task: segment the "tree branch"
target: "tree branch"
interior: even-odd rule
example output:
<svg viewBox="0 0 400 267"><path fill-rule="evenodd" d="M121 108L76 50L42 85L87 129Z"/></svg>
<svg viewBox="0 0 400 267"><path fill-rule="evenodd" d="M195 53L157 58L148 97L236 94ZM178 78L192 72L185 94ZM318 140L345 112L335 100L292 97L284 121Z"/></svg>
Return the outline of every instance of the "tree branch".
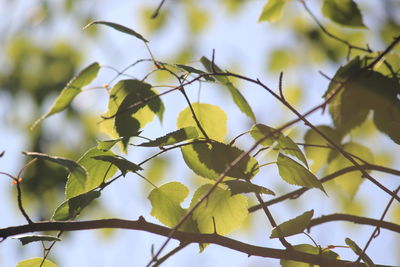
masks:
<svg viewBox="0 0 400 267"><path fill-rule="evenodd" d="M307 229L309 230L313 227L324 223L336 221L344 221L353 222L353 223L366 225L375 226L382 228L399 233L400 233L400 225L393 223L385 221L363 217L353 215L336 213L338 214L335 214L325 215L311 220L309 224Z"/></svg>
<svg viewBox="0 0 400 267"><path fill-rule="evenodd" d="M257 246L245 243L213 233L214 234L206 234L192 233L177 231L173 231L172 238L184 243L207 243L214 244L240 252L244 253L250 256L256 256L268 258L283 259L304 262L322 266L349 266L349 261L329 259L316 255L300 252L293 250L286 250ZM171 233L171 229L166 227L148 222L142 217L141 217L136 221L117 219L110 219L74 222L35 222L35 223L9 227L0 229L0 237L4 239L8 237L20 234L42 231L67 231L88 230L108 228L126 229L133 230L139 230L168 237ZM379 267L390 267L385 265L375 265ZM361 263L357 266L367 266Z"/></svg>

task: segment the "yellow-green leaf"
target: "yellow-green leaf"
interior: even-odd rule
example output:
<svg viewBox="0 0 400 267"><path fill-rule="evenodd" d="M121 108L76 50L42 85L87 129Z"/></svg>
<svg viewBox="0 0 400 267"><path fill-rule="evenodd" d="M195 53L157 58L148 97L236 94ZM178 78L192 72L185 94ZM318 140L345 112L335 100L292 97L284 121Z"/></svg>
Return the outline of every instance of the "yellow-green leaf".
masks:
<svg viewBox="0 0 400 267"><path fill-rule="evenodd" d="M193 109L202 127L210 138L220 141L223 141L226 135L227 131L227 115L222 109L217 106L209 104L196 103L192 103ZM197 126L189 107L187 107L179 113L177 121L177 128L182 128L190 126ZM200 129L197 128L198 133L201 133Z"/></svg>
<svg viewBox="0 0 400 267"><path fill-rule="evenodd" d="M324 16L341 25L351 27L359 27L366 28L362 20L362 16L360 11L356 3L352 0L324 0L322 8L322 12Z"/></svg>
<svg viewBox="0 0 400 267"><path fill-rule="evenodd" d="M315 255L319 255L325 258L332 259L339 259L339 255L332 251L328 249L322 249L322 254L320 254L321 248L315 247L309 244L301 244L293 246L293 249L297 251ZM280 263L282 267L316 267L319 265L313 265L313 264L295 261L282 259L281 261L280 259Z"/></svg>
<svg viewBox="0 0 400 267"><path fill-rule="evenodd" d="M103 156L107 155L111 156L116 155L110 151L103 151L98 149L95 147L86 152L78 161L79 164L85 168L87 172L87 176L81 176L71 173L68 177L66 188L66 198L69 199L71 198L87 192L99 186L102 182L107 180L113 176L116 173L117 169L116 167L109 163L96 160L92 157L99 156Z"/></svg>
<svg viewBox="0 0 400 267"><path fill-rule="evenodd" d="M272 234L271 232L270 238L275 238L291 236L297 234L302 233L307 227L314 213L314 210L311 210L304 213L303 214L285 222L272 229Z"/></svg>
<svg viewBox="0 0 400 267"><path fill-rule="evenodd" d="M97 149L98 149L105 152L111 149L112 147L123 139L121 136L120 138L108 140L104 140L104 141L97 140L98 146L97 144Z"/></svg>
<svg viewBox="0 0 400 267"><path fill-rule="evenodd" d="M253 193L266 194L275 195L275 193L271 190L262 186L257 185L251 183L247 181L235 180L227 180L229 181L224 181L224 184L226 184L233 195L244 193Z"/></svg>
<svg viewBox="0 0 400 267"><path fill-rule="evenodd" d="M171 145L184 141L198 137L198 133L195 127L191 126L189 126L167 134L152 141L147 142L139 144L139 146L151 147L155 147Z"/></svg>
<svg viewBox="0 0 400 267"><path fill-rule="evenodd" d="M309 129L304 136L304 140L307 145L305 147L305 152L308 158L312 160L312 164L310 168L313 173L316 173L321 167L327 163L329 153L330 153L331 149L327 147L317 147L320 146L327 146L328 142L316 132L312 129ZM337 144L340 144L340 134L336 132L336 130L328 126L324 125L315 126L333 141Z"/></svg>
<svg viewBox="0 0 400 267"><path fill-rule="evenodd" d="M142 35L129 28L119 24L111 22L103 21L93 21L84 27L84 29L86 29L91 26L96 24L100 24L108 26L113 28L118 31L131 35L141 40L146 43L148 42Z"/></svg>
<svg viewBox="0 0 400 267"><path fill-rule="evenodd" d="M356 255L361 255L362 251L362 250L354 241L349 238L346 238L345 241L347 245L351 248ZM367 254L364 252L361 257L361 258L366 264L366 265L371 267L375 266L375 265Z"/></svg>
<svg viewBox="0 0 400 267"><path fill-rule="evenodd" d="M241 111L254 121L256 121L255 115L247 101L244 97L240 92L239 89L234 86L227 76L222 76L218 75L214 77L221 83L225 85L225 88L227 88L232 97L234 101L234 102ZM212 72L213 70L212 62L207 58L203 56L201 59L201 61L204 66L207 70L207 71ZM221 73L223 72L218 66L214 64L214 70Z"/></svg>
<svg viewBox="0 0 400 267"><path fill-rule="evenodd" d="M284 154L279 153L277 161L277 164L279 171L280 176L288 183L309 188L317 188L321 190L325 193L325 191L321 183L316 176L307 169L295 161L288 157L283 155Z"/></svg>
<svg viewBox="0 0 400 267"><path fill-rule="evenodd" d="M183 146L181 149L183 157L187 165L197 174L203 177L213 179L217 179L237 157L245 152L235 147L215 141L203 142L199 139L199 143ZM227 174L227 176L242 179L248 180L255 176L259 169L258 162L253 158L247 155L237 163Z"/></svg>
<svg viewBox="0 0 400 267"><path fill-rule="evenodd" d="M57 265L51 261L47 259L44 260L44 262L43 262L43 258L32 258L30 259L24 260L17 263L16 267L39 267L37 266L46 267L57 267ZM41 266L42 261L43 263Z"/></svg>
<svg viewBox="0 0 400 267"><path fill-rule="evenodd" d="M278 20L282 17L283 11L283 9L287 1L288 0L268 0L268 1L264 6L262 10L261 14L258 20L258 22L266 21L270 22L274 22Z"/></svg>
<svg viewBox="0 0 400 267"><path fill-rule="evenodd" d="M335 183L339 185L352 199L358 190L360 185L363 181L362 174L359 172L349 172L335 179ZM373 155L371 151L366 147L357 143L351 142L343 145L342 148L347 152L369 163L373 164ZM337 152L332 150L330 157L334 159L329 163L327 170L328 173L332 173L339 170L349 166L352 166L353 164L343 156ZM354 158L359 164L363 164L361 160Z"/></svg>
<svg viewBox="0 0 400 267"><path fill-rule="evenodd" d="M55 100L49 111L40 118L32 125L31 129L35 128L37 124L48 117L52 115L60 112L67 108L76 96L82 91L82 87L86 86L95 79L101 66L96 62L88 66L76 75L63 89Z"/></svg>
<svg viewBox="0 0 400 267"><path fill-rule="evenodd" d="M186 214L187 210L181 207L181 204L188 195L189 194L189 190L186 186L181 183L177 182L170 182L152 190L148 197L151 202L152 208L151 215L158 219L160 222L169 227L175 227L183 216ZM179 230L192 232L196 230L195 224L190 218Z"/></svg>
<svg viewBox="0 0 400 267"><path fill-rule="evenodd" d="M297 158L302 162L308 167L307 161L304 155L300 149L297 145L292 139L285 135L280 132L278 132L273 128L263 124L257 124L252 127L250 132L251 136L257 141L258 141L267 136L270 136L261 142L261 145L266 146L272 146L276 147L283 153L291 155Z"/></svg>
<svg viewBox="0 0 400 267"><path fill-rule="evenodd" d="M201 233L213 233L215 232L221 235L225 235L240 227L248 214L247 203L247 199L242 195L236 195L232 196L230 191L217 187L211 194L206 201L203 202L193 213L193 219L197 224L198 228ZM195 193L191 202L191 207L193 207L199 199L209 191L212 186L213 185L207 184L200 187Z"/></svg>
<svg viewBox="0 0 400 267"><path fill-rule="evenodd" d="M139 170L142 170L142 168L136 164L118 155L98 155L100 156L96 156L92 157L93 159L111 163L112 164L118 168L121 172L124 177L128 171L134 173Z"/></svg>
<svg viewBox="0 0 400 267"><path fill-rule="evenodd" d="M66 200L56 209L52 217L52 220L61 221L73 220L74 219L80 214L83 209L87 206L94 200L99 197L100 197L101 193L98 191L90 191L88 192L80 195Z"/></svg>

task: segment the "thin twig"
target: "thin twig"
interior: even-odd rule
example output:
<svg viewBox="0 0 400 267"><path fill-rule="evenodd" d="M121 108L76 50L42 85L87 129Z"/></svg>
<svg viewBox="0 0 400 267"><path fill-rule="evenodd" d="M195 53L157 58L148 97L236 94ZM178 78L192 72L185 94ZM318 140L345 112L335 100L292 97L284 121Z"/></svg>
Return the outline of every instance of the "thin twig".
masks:
<svg viewBox="0 0 400 267"><path fill-rule="evenodd" d="M161 1L156 9L152 15L151 18L154 19L158 16L161 9L165 1L166 0L161 0Z"/></svg>
<svg viewBox="0 0 400 267"><path fill-rule="evenodd" d="M179 246L178 246L165 255L161 258L157 260L157 262L152 266L155 267L159 266L169 258L184 248L191 243L180 243Z"/></svg>
<svg viewBox="0 0 400 267"><path fill-rule="evenodd" d="M362 258L373 239L377 237L377 233L379 232L381 226L380 226L384 219L389 209L393 202L394 198L393 196L388 203L384 211L381 216L379 221L380 223L378 224L373 232L370 237L361 253L356 261L356 265L360 262L361 258ZM393 193L397 195L400 190L400 185Z"/></svg>

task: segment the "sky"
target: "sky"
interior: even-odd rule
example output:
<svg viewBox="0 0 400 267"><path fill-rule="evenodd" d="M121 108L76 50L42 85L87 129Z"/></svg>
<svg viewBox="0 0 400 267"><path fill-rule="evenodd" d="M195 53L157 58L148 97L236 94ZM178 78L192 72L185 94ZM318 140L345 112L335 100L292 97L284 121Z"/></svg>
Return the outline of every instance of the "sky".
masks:
<svg viewBox="0 0 400 267"><path fill-rule="evenodd" d="M265 60L268 50L294 40L285 33L272 25L256 23L264 1L251 1L242 12L241 16L226 19L225 11L210 1L206 1L206 8L213 11L213 27L209 29L198 38L200 43L199 54L211 57L212 49L216 50L216 62L222 67L239 66L242 74L260 78L273 88L277 88L278 76L265 74ZM111 231L85 231L70 233L68 238L56 245L51 254L60 266L143 266L149 261L152 244L157 249L165 239L148 233L122 230ZM126 178L118 182L102 195L101 201L110 213L104 216L135 219L144 214L147 221L158 222L150 216L150 202L145 200L149 190L137 176L129 174ZM83 47L88 55L83 66L97 60L102 64L121 68L140 58L148 57L145 47L139 42L107 28L98 28L106 37L104 46L93 42ZM192 244L167 261L163 266L273 266L278 266L278 260L274 260L252 257L211 244L204 252L199 254L198 247ZM316 66L310 65L298 73L284 73L290 82L300 82L307 85L306 100L299 104L299 110L305 111L321 102L321 95L329 83L317 72L322 68L326 73L333 74L335 69L331 66ZM25 150L26 136L12 128L8 127L4 120L0 120L0 151L5 150L7 154L0 160L0 171L16 173L21 165L22 157L20 152ZM350 236L360 244L364 244L372 231L371 227L354 227L348 224L338 223L329 223L313 229L312 236L323 246L344 244L344 238ZM282 221L299 215L308 209L303 204L310 203L309 207L315 209L316 216L322 215L333 209L329 199L325 198L318 190L312 190L300 200L292 205L277 205L271 207L271 211L276 217L276 221ZM140 31L142 27L135 13L139 1L124 2L120 1L111 4L106 1L97 1L96 9L98 19L116 22ZM156 58L162 61L166 60L175 47L184 45L187 37L185 31L179 24L183 19L180 10L175 10L174 21L167 32L150 39L150 46ZM283 114L285 110L273 102L270 96L259 93L259 89L252 85L240 83L241 88L252 105L260 122L278 125L282 123L271 116L276 113ZM270 228L266 219L261 213L256 213L249 227L242 231L234 232L231 237L254 244L281 248L279 242L268 238ZM10 239L0 244L0 266L14 266L18 261L31 257L40 257L42 253L40 244L21 247L17 240ZM8 179L0 179L0 227L24 223L22 216L17 216L17 209L12 199L15 194L15 190ZM380 236L373 242L368 251L370 256L378 263L395 265L400 263L398 258L394 256L397 249L396 237L387 231L382 230ZM202 90L201 101L215 103L225 103L230 118L228 122L229 128L233 133L231 137L249 127L249 121L241 114L234 109L233 103L226 103L224 95L207 88ZM368 202L371 209L370 217L380 217L383 203L387 203L388 197L369 184L364 183L357 197ZM101 113L106 107L104 95L96 92L94 98L83 94L73 102L81 110L95 110ZM167 106L165 117L173 119L186 105L178 94L170 94L163 99ZM152 137L174 130L174 123L160 125L157 121L148 125L147 133ZM188 180L190 173L174 165L170 176L164 182L178 180L188 184L194 183ZM269 179L270 187L279 188L276 170L265 170L260 179ZM60 35L65 35L75 26L73 21L65 20L58 25ZM0 98L0 114L2 118L11 107L7 98ZM344 259L356 259L350 249L338 249L337 251ZM310 117L313 123L327 122L328 118L318 113ZM301 235L288 238L292 242L312 243L307 237ZM381 177L382 182L392 188L397 184L391 177ZM44 122L51 127L60 121L57 115ZM134 152L128 157L136 163L141 157ZM191 99L196 99L198 93L195 88L189 92ZM104 69L101 80L106 80L111 74ZM179 151L171 156L177 161L181 161ZM298 81L306 71L311 78ZM21 3L20 12L30 5ZM172 242L166 251L175 247L177 242ZM294 117L290 115L285 115L286 120ZM151 1L155 7L159 1ZM139 68L132 73L144 71ZM102 216L93 212L92 216ZM338 225L344 226L336 231ZM263 226L268 230L262 232Z"/></svg>

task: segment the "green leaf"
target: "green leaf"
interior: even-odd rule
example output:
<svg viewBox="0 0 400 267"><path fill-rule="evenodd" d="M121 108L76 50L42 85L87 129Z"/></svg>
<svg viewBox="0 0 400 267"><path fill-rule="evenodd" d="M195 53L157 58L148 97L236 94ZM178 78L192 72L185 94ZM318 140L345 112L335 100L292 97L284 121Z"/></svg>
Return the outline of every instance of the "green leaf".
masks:
<svg viewBox="0 0 400 267"><path fill-rule="evenodd" d="M323 187L321 182L319 181L317 177L304 167L295 161L290 158L283 155L283 154L279 153L277 161L277 164L279 171L280 176L288 183L309 188L317 188L321 190L326 193Z"/></svg>
<svg viewBox="0 0 400 267"><path fill-rule="evenodd" d="M363 181L362 174L359 172L351 172L344 174L335 179L335 183L341 187L352 199L358 190L360 185ZM351 154L355 156L372 164L374 163L373 153L366 147L357 143L351 142L343 145L342 149ZM335 151L330 152L330 158L332 159L329 164L327 170L328 173L332 173L349 166L353 166L353 164L343 156ZM354 159L360 164L364 163L360 160L356 158Z"/></svg>
<svg viewBox="0 0 400 267"><path fill-rule="evenodd" d="M185 161L189 168L190 168L197 174L203 177L216 180L236 158L244 152L238 148L215 141L210 140L209 142L202 142L184 146L181 149L182 154ZM249 180L256 175L259 170L258 162L253 158L247 155L237 163L227 174L227 176L236 178Z"/></svg>
<svg viewBox="0 0 400 267"><path fill-rule="evenodd" d="M345 241L347 245L351 248L356 255L361 255L362 251L362 250L354 241L349 238L346 238ZM361 258L367 266L376 266L366 253L363 253L362 257Z"/></svg>
<svg viewBox="0 0 400 267"><path fill-rule="evenodd" d="M79 160L78 163L72 160L68 159L62 157L50 156L46 154L35 152L23 152L25 155L30 156L44 160L50 161L58 164L61 165L67 169L70 173L70 175L73 175L77 177L77 179L83 180L87 178L88 173L84 166L79 163Z"/></svg>
<svg viewBox="0 0 400 267"><path fill-rule="evenodd" d="M210 138L220 141L223 141L226 135L227 131L227 115L222 109L217 106L209 104L196 103L192 103L193 109L202 127ZM187 107L179 113L177 121L177 128L183 128L193 126L197 128L198 133L201 132L196 123L189 107ZM209 115L212 114L212 116Z"/></svg>
<svg viewBox="0 0 400 267"><path fill-rule="evenodd" d="M263 124L256 124L251 128L250 133L253 138L258 141L267 136L271 136L261 142L261 145L269 147L272 146L276 147L283 153L291 155L295 157L305 164L308 167L307 161L304 155L300 149L297 145L292 139L285 135L280 132L276 132L276 129Z"/></svg>
<svg viewBox="0 0 400 267"><path fill-rule="evenodd" d="M142 168L136 164L130 161L129 161L122 157L117 155L103 155L99 156L94 156L93 158L97 160L103 161L111 163L117 167L121 172L124 177L128 171L135 173L137 171L142 170Z"/></svg>
<svg viewBox="0 0 400 267"><path fill-rule="evenodd" d="M223 183L227 185L229 188L233 196L234 195L244 193L253 193L266 194L275 195L275 193L269 189L246 181L236 180L230 180L228 181L224 181Z"/></svg>
<svg viewBox="0 0 400 267"><path fill-rule="evenodd" d="M266 21L270 22L274 22L278 20L282 17L283 11L283 9L287 1L288 0L268 0L268 1L264 6L262 10L261 14L258 20L258 22Z"/></svg>
<svg viewBox="0 0 400 267"><path fill-rule="evenodd" d="M315 131L313 129L309 129L306 133L304 137L305 143L311 145L304 147L307 158L311 159L313 162L310 168L313 173L315 173L320 170L321 167L327 163L329 152L330 154L331 148L317 147L319 145L323 146L327 146L328 142ZM341 138L339 133L334 129L328 126L324 125L320 125L315 127L327 136L334 142L337 144L340 144ZM315 144L316 146L311 146Z"/></svg>
<svg viewBox="0 0 400 267"><path fill-rule="evenodd" d="M197 224L198 228L201 233L213 233L215 232L221 235L225 235L240 227L248 214L247 203L247 199L242 195L236 195L232 196L230 190L225 190L217 186L207 199L207 200L200 204L197 209L193 212L193 219ZM195 193L192 199L190 207L193 207L199 200L199 199L209 191L212 186L213 185L207 184L200 187ZM214 229L214 221L215 223L215 229Z"/></svg>
<svg viewBox="0 0 400 267"><path fill-rule="evenodd" d="M152 141L147 142L139 144L139 146L151 147L155 147L171 145L184 141L198 137L198 133L195 127L189 126L167 134Z"/></svg>
<svg viewBox="0 0 400 267"><path fill-rule="evenodd" d="M224 76L219 76L219 75L214 77L221 83L225 85L232 97L234 101L234 102L241 111L254 121L256 121L255 115L247 101L237 88L231 82L228 77ZM201 59L201 61L204 66L207 70L207 71L212 72L213 70L212 66L212 62L207 58L203 56ZM214 70L218 72L223 72L219 67L214 64Z"/></svg>
<svg viewBox="0 0 400 267"><path fill-rule="evenodd" d="M43 258L33 258L25 260L18 262L16 266L17 267L39 267L37 266L46 267L57 267L57 265L49 260L47 259L46 258L41 266L41 264L43 260Z"/></svg>
<svg viewBox="0 0 400 267"><path fill-rule="evenodd" d="M324 0L322 8L322 12L324 16L341 25L351 27L359 27L366 28L362 20L362 16L360 11L356 3L352 0Z"/></svg>
<svg viewBox="0 0 400 267"><path fill-rule="evenodd" d="M187 210L181 207L181 204L188 195L189 194L189 190L186 186L181 183L177 182L170 182L152 190L148 197L151 202L152 206L151 215L158 219L160 222L169 227L175 227L183 216L186 214ZM182 231L189 231L191 232L196 231L196 226L194 222L190 219L179 229Z"/></svg>
<svg viewBox="0 0 400 267"><path fill-rule="evenodd" d="M108 110L102 117L109 117L114 116L113 118L107 119L101 123L100 130L106 133L112 139L123 137L123 147L125 150L129 141L129 137L138 135L140 129L153 120L155 113L162 122L164 108L163 102L152 89L151 85L138 80L121 80L112 88L108 105Z"/></svg>
<svg viewBox="0 0 400 267"><path fill-rule="evenodd" d="M189 73L201 74L200 75L207 73L203 71L195 68L194 67L180 64L175 64L175 66ZM214 82L216 80L213 77L209 76L204 76L204 79L208 81Z"/></svg>
<svg viewBox="0 0 400 267"><path fill-rule="evenodd" d="M102 140L97 140L98 146L97 144L97 149L102 151L104 152L108 151L117 143L121 141L122 141L123 137L120 137L120 138L108 140L100 141Z"/></svg>
<svg viewBox="0 0 400 267"><path fill-rule="evenodd" d="M99 197L100 197L101 193L98 191L90 191L88 192L80 195L69 199L63 202L55 211L52 217L52 220L61 221L73 220L74 219L80 214L83 209L87 206L95 199Z"/></svg>
<svg viewBox="0 0 400 267"><path fill-rule="evenodd" d="M325 258L334 259L339 259L339 255L332 251L328 249L323 249L322 254L320 254L320 249L322 248L315 247L311 245L307 244L301 244L293 246L293 249L297 251L315 255L319 255ZM282 267L317 267L317 265L313 265L313 264L295 261L282 259L281 261L280 259L280 263Z"/></svg>
<svg viewBox="0 0 400 267"><path fill-rule="evenodd" d="M93 21L84 27L84 29L86 29L91 26L97 24L105 25L113 28L118 31L131 35L141 40L146 43L148 42L142 35L129 28L119 24L111 22L103 21Z"/></svg>
<svg viewBox="0 0 400 267"><path fill-rule="evenodd" d="M55 236L45 235L25 235L21 236L17 236L12 238L17 239L20 241L21 241L22 245L25 245L32 242L45 241L51 241L49 242L56 241L61 241L61 239Z"/></svg>
<svg viewBox="0 0 400 267"><path fill-rule="evenodd" d="M374 122L376 127L382 132L386 133L396 144L400 144L400 103L392 105L388 105L380 110L376 110L374 113Z"/></svg>
<svg viewBox="0 0 400 267"><path fill-rule="evenodd" d="M82 87L86 86L95 79L101 66L96 62L88 66L80 72L71 80L69 82L60 93L58 97L55 100L52 106L49 111L36 121L34 123L30 129L33 129L43 120L52 115L60 112L67 108L71 103L76 96L82 91Z"/></svg>
<svg viewBox="0 0 400 267"><path fill-rule="evenodd" d="M103 181L107 181L109 179L117 172L117 168L113 166L109 163L103 162L93 159L93 157L98 156L110 155L109 156L116 155L110 151L101 151L95 147L88 150L78 161L79 164L85 168L87 172L87 176L82 176L71 173L68 177L66 188L66 200L71 198L87 192L101 185Z"/></svg>
<svg viewBox="0 0 400 267"><path fill-rule="evenodd" d="M283 223L272 229L272 234L271 232L270 238L274 238L285 237L295 235L303 232L307 227L314 213L314 210L310 210L295 218L287 221Z"/></svg>

